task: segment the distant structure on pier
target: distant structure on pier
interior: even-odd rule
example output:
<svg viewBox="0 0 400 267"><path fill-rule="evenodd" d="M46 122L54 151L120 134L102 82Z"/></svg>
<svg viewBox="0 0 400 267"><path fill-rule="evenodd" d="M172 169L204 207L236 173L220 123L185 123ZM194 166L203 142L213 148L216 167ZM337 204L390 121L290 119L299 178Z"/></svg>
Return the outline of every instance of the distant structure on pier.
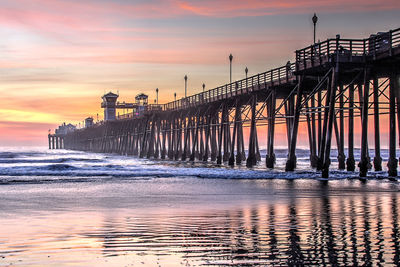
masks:
<svg viewBox="0 0 400 267"><path fill-rule="evenodd" d="M141 93L142 94L138 94L135 98L137 108L136 109L135 115L138 116L144 113L148 105L148 95Z"/></svg>
<svg viewBox="0 0 400 267"><path fill-rule="evenodd" d="M64 122L63 124L58 127L58 129L55 129L55 134L58 135L65 135L76 130L76 126L72 125L71 123L67 124Z"/></svg>
<svg viewBox="0 0 400 267"><path fill-rule="evenodd" d="M73 132L76 130L76 126L75 126L71 124L66 124L65 122L56 129L54 134L50 134L50 129L48 135L49 149L61 149L65 147L64 140L65 142L64 137Z"/></svg>
<svg viewBox="0 0 400 267"><path fill-rule="evenodd" d="M93 121L94 121L92 117L89 117L85 119L85 128L91 127L93 125Z"/></svg>
<svg viewBox="0 0 400 267"><path fill-rule="evenodd" d="M116 103L119 96L119 95L110 92L102 96L103 101L101 105L102 108L104 108L104 120L107 121L112 121L116 120Z"/></svg>

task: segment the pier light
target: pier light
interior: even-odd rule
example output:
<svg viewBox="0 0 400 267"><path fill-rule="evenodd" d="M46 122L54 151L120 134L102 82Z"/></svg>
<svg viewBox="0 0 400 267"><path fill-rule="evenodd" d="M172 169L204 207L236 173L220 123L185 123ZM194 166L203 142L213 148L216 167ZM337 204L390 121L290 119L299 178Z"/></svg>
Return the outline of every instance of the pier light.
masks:
<svg viewBox="0 0 400 267"><path fill-rule="evenodd" d="M158 104L158 94L159 90L160 89L156 88L156 104Z"/></svg>
<svg viewBox="0 0 400 267"><path fill-rule="evenodd" d="M229 55L230 67L230 83L232 83L232 62L233 58L232 54Z"/></svg>
<svg viewBox="0 0 400 267"><path fill-rule="evenodd" d="M204 83L202 84L203 92L205 91L205 84Z"/></svg>
<svg viewBox="0 0 400 267"><path fill-rule="evenodd" d="M187 96L187 79L188 79L187 75L184 76L185 86L185 99Z"/></svg>
<svg viewBox="0 0 400 267"><path fill-rule="evenodd" d="M317 18L316 14L315 12L313 18L312 16L312 20L314 27L314 33L313 37L314 35L313 41L314 39L314 45L316 42L316 25L318 20L318 16Z"/></svg>
<svg viewBox="0 0 400 267"><path fill-rule="evenodd" d="M176 97L177 95L175 91L174 96L174 101L176 101Z"/></svg>
<svg viewBox="0 0 400 267"><path fill-rule="evenodd" d="M245 76L247 80L248 77L248 68L246 66L245 71Z"/></svg>

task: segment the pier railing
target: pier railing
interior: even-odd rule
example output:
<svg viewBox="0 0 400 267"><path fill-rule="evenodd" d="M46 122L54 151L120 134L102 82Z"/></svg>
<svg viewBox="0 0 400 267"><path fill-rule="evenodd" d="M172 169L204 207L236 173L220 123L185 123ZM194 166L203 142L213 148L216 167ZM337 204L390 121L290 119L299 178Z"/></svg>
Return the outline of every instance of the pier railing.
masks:
<svg viewBox="0 0 400 267"><path fill-rule="evenodd" d="M293 72L295 71L295 63L288 62L287 65L277 68L243 79L203 92L175 101L164 104L163 110L177 110L208 103L238 95L257 90L261 84L276 85L287 83L294 78Z"/></svg>
<svg viewBox="0 0 400 267"><path fill-rule="evenodd" d="M147 112L150 112L161 111L165 110L165 104L150 104L139 107L141 108L134 112L131 112L123 114L118 114L117 117L118 120L126 119L130 119L136 117L138 117L142 115Z"/></svg>
<svg viewBox="0 0 400 267"><path fill-rule="evenodd" d="M339 53L340 55L349 56L350 61L354 57L365 57L369 56L374 58L378 55L387 53L390 57L392 49L400 46L400 28L386 32L377 34L365 39L342 39L338 35L336 39L331 39L311 45L307 47L296 51L296 70L302 70L311 67L317 66L329 61L329 57L333 54Z"/></svg>

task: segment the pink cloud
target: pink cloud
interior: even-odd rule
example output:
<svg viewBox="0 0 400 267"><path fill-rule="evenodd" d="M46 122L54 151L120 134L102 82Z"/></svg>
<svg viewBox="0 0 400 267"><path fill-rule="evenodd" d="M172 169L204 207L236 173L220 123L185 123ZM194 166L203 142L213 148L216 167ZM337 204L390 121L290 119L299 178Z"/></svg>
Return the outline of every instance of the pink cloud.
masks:
<svg viewBox="0 0 400 267"><path fill-rule="evenodd" d="M260 0L250 0L246 1L240 0L222 0L218 1L210 0L200 1L177 1L179 8L200 16L221 17L257 16L300 13L308 13L312 10L331 12L357 12L399 9L400 5L399 1L395 0L382 1L378 0L362 0L352 1L342 0L330 1L310 0L306 1L290 0L274 0L270 1Z"/></svg>

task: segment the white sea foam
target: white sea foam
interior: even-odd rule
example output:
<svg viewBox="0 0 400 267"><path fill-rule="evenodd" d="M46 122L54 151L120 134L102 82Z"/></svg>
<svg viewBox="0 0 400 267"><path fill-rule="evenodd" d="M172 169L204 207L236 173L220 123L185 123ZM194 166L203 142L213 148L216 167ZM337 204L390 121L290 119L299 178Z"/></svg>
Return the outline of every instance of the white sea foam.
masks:
<svg viewBox="0 0 400 267"><path fill-rule="evenodd" d="M310 167L309 158L309 151L300 149L297 152L297 169L293 172L284 172L287 151L282 149L276 150L276 169L269 169L265 168L265 151L261 151L263 160L256 166L250 169L244 165L231 167L226 164L220 166L210 162L205 163L200 161L193 162L185 161L156 160L140 159L135 157L110 154L102 154L63 150L49 150L41 148L28 149L7 149L0 153L0 182L4 184L15 183L34 183L79 181L84 182L93 179L145 179L161 177L187 177L233 179L273 179L320 178L321 174ZM337 171L337 162L336 157L332 156L331 179L357 178L358 172ZM383 163L384 171L369 173L369 178L386 177L385 163ZM388 151L382 150L382 157L387 159ZM359 158L359 150L355 150L355 156ZM337 151L333 150L332 155L336 155Z"/></svg>

